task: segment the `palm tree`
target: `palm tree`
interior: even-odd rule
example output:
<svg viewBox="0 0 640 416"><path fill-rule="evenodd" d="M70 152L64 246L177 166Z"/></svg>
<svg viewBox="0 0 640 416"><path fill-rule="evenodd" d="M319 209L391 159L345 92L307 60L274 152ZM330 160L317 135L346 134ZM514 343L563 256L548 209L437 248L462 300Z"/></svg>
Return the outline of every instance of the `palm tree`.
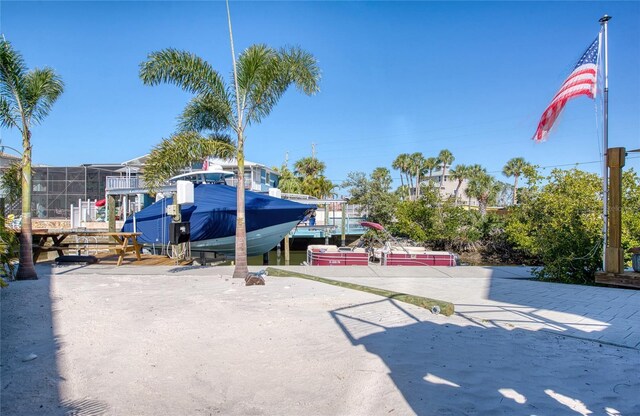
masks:
<svg viewBox="0 0 640 416"><path fill-rule="evenodd" d="M229 160L235 156L236 148L227 136L221 135L212 135L205 137L194 131L183 131L175 134L168 139L163 139L160 144L154 147L147 158L142 175L148 191L153 192L169 178L176 175L184 168L211 156Z"/></svg>
<svg viewBox="0 0 640 416"><path fill-rule="evenodd" d="M467 188L465 192L470 197L476 198L478 202L480 214L484 217L486 213L487 206L494 201L501 188L500 183L491 176L484 172L480 172L473 176L470 180Z"/></svg>
<svg viewBox="0 0 640 416"><path fill-rule="evenodd" d="M291 193L298 194L302 192L301 183L300 179L296 177L292 171L284 164L283 164L281 168L275 169L280 175L278 183L278 187L282 192L287 193Z"/></svg>
<svg viewBox="0 0 640 416"><path fill-rule="evenodd" d="M427 173L428 171L428 175L430 183L431 183L433 170L434 170L439 166L439 162L438 158L434 157L430 157L425 159L424 168Z"/></svg>
<svg viewBox="0 0 640 416"><path fill-rule="evenodd" d="M450 177L458 181L458 183L454 193L455 200L455 204L458 204L459 191L462 184L464 180L469 178L469 169L466 165L462 164L458 164L455 168L450 169Z"/></svg>
<svg viewBox="0 0 640 416"><path fill-rule="evenodd" d="M472 179L473 178L487 173L486 168L485 168L478 164L472 164L474 165L470 165L467 167L468 171L468 179Z"/></svg>
<svg viewBox="0 0 640 416"><path fill-rule="evenodd" d="M439 161L442 165L442 171L443 169L440 185L441 189L442 188L446 173L446 167L451 165L455 159L451 152L449 150L445 149L439 152L438 159Z"/></svg>
<svg viewBox="0 0 640 416"><path fill-rule="evenodd" d="M410 165L410 155L406 153L402 153L396 157L393 163L393 168L399 170L401 174L401 180L403 174L405 175L408 188L409 192L409 199L411 199L411 189L413 185L411 180L411 176L409 175Z"/></svg>
<svg viewBox="0 0 640 416"><path fill-rule="evenodd" d="M403 154L400 154L392 163L392 168L396 170L400 170L401 188L404 189L404 179L402 175L403 171L404 163Z"/></svg>
<svg viewBox="0 0 640 416"><path fill-rule="evenodd" d="M531 167L531 164L525 161L525 159L521 157L517 157L509 160L505 165L502 172L506 177L514 177L513 197L512 204L515 205L517 204L517 194L518 180L521 175Z"/></svg>
<svg viewBox="0 0 640 416"><path fill-rule="evenodd" d="M410 164L413 172L415 172L416 199L420 198L420 172L424 170L425 158L421 152L416 152L410 155Z"/></svg>
<svg viewBox="0 0 640 416"><path fill-rule="evenodd" d="M324 171L326 167L325 163L313 157L304 157L294 163L294 173L298 176L304 179L308 177L315 178L321 175Z"/></svg>
<svg viewBox="0 0 640 416"><path fill-rule="evenodd" d="M316 177L307 177L303 179L302 184L302 190L304 194L310 195L316 198L325 198L329 197L332 193L332 191L335 186L332 182L322 175Z"/></svg>
<svg viewBox="0 0 640 416"><path fill-rule="evenodd" d="M0 124L6 128L16 128L22 135L23 152L21 165L22 177L21 183L22 193L22 218L20 240L19 266L16 276L17 280L37 279L37 275L33 261L31 208L31 156L32 152L31 137L31 127L40 123L49 113L53 105L63 91L64 85L61 79L52 69L47 67L28 70L20 53L13 49L12 44L3 38L0 42Z"/></svg>
<svg viewBox="0 0 640 416"><path fill-rule="evenodd" d="M187 105L180 116L180 130L185 131L209 131L215 134L234 133L236 138L235 156L238 169L237 192L237 212L234 278L245 278L248 273L247 261L244 174L244 153L245 131L248 126L257 123L270 114L281 97L292 84L305 94L312 95L319 91L320 72L315 57L298 47L288 47L277 50L261 44L251 46L239 55L234 73L235 95L231 92L221 75L208 63L194 54L170 48L151 53L146 61L141 64L140 76L145 85L157 85L161 83L174 84L195 95Z"/></svg>

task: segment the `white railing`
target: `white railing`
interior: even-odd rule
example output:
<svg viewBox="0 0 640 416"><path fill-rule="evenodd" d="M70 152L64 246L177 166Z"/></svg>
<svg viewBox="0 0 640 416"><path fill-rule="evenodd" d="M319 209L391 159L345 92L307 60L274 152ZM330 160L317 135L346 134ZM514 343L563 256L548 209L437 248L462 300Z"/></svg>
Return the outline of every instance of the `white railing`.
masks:
<svg viewBox="0 0 640 416"><path fill-rule="evenodd" d="M315 198L305 194L285 193L283 192L281 195L283 199L308 199Z"/></svg>
<svg viewBox="0 0 640 416"><path fill-rule="evenodd" d="M260 184L255 184L251 181L247 181L245 177L245 189L248 190L261 191ZM238 182L239 181L235 178L226 178L225 181L228 186L236 187Z"/></svg>
<svg viewBox="0 0 640 416"><path fill-rule="evenodd" d="M122 189L143 188L145 187L144 181L139 177L112 176L106 176L106 190Z"/></svg>

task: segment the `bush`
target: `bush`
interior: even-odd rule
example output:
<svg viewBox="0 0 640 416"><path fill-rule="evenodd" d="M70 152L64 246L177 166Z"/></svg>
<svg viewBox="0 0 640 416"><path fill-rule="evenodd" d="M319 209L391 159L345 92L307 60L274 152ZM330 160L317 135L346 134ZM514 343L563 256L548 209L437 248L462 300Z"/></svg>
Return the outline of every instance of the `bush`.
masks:
<svg viewBox="0 0 640 416"><path fill-rule="evenodd" d="M4 278L13 279L15 270L15 261L18 257L19 243L16 233L12 230L5 227L1 223L0 232L0 286L5 286L6 284Z"/></svg>
<svg viewBox="0 0 640 416"><path fill-rule="evenodd" d="M601 264L602 244L602 217L601 183L598 175L584 172L576 169L566 170L555 169L548 178L549 182L538 192L530 197L526 204L522 204L512 209L505 231L508 239L517 248L532 256L540 259L544 267L533 271L538 278L567 282L582 283L592 283L596 272Z"/></svg>

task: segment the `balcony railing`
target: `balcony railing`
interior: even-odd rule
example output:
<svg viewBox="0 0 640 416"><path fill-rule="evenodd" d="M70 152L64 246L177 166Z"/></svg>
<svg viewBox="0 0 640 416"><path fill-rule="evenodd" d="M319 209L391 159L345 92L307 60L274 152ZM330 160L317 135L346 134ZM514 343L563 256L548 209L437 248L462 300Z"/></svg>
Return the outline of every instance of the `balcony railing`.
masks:
<svg viewBox="0 0 640 416"><path fill-rule="evenodd" d="M106 176L106 190L127 189L139 189L145 187L144 181L139 177L110 176Z"/></svg>

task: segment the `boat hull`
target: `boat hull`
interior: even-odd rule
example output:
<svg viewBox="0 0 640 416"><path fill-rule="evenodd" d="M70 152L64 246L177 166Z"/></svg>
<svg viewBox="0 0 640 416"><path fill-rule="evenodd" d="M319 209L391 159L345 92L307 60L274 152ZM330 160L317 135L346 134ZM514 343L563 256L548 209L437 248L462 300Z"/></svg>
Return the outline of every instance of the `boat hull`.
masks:
<svg viewBox="0 0 640 416"><path fill-rule="evenodd" d="M357 248L353 250L349 249L339 248L337 246L327 245L310 245L307 250L307 264L314 266L346 266L357 265L366 266L369 262L369 255L367 251L361 248Z"/></svg>
<svg viewBox="0 0 640 416"><path fill-rule="evenodd" d="M374 257L375 264L379 258L379 264L383 266L456 266L457 262L457 256L453 253L442 251L428 251L420 247L407 247L401 250L379 250ZM313 266L341 266L358 265L365 266L369 264L369 252L362 248L339 248L334 245L309 245L307 251L307 264Z"/></svg>
<svg viewBox="0 0 640 416"><path fill-rule="evenodd" d="M247 256L254 256L263 254L274 248L284 237L288 233L298 224L298 220L290 222L276 225L252 231L247 233ZM191 250L196 251L207 251L219 253L231 258L235 257L235 236L230 236L226 237L191 242Z"/></svg>

